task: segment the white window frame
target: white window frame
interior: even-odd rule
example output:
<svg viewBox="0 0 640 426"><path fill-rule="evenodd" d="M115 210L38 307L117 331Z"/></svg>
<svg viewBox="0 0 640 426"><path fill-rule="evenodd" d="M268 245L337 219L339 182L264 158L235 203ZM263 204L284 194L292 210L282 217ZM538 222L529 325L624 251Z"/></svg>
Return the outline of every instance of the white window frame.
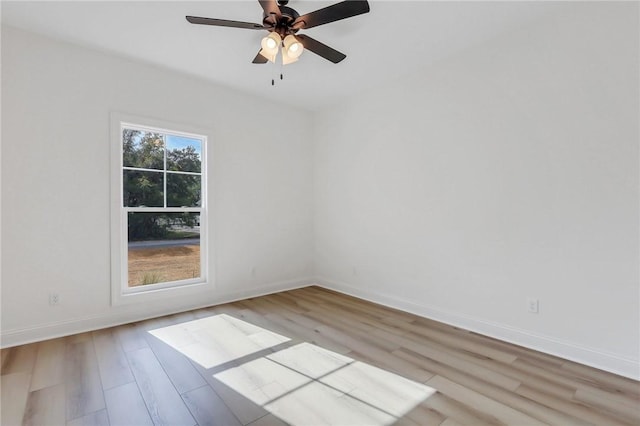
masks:
<svg viewBox="0 0 640 426"><path fill-rule="evenodd" d="M210 277L209 262L211 255L209 240L207 165L210 159L209 154L211 134L209 130L181 124L171 123L167 121L136 116L120 113L111 113L111 281L112 305L149 302L155 300L202 294L213 290L213 281ZM202 140L201 163L201 206L185 208L177 207L125 207L123 201L123 173L122 136L124 128L155 132L165 135L172 135ZM167 282L134 287L128 287L128 244L127 221L129 212L176 212L198 212L200 216L200 263L201 273L199 278ZM164 190L165 204L167 194ZM168 172L164 170L165 177Z"/></svg>

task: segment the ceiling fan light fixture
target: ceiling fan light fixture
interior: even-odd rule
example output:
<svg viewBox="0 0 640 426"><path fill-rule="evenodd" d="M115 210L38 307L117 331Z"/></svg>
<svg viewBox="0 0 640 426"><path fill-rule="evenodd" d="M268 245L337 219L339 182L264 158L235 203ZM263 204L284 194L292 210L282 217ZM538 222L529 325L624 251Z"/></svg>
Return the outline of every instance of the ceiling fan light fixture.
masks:
<svg viewBox="0 0 640 426"><path fill-rule="evenodd" d="M270 32L267 36L263 38L261 42L261 46L264 52L264 54L261 50L261 54L268 58L277 56L278 49L282 42L282 40L279 34L275 32Z"/></svg>
<svg viewBox="0 0 640 426"><path fill-rule="evenodd" d="M293 57L287 54L285 50L283 50L282 60L282 64L285 65L287 65L295 62L298 61L299 58L297 57Z"/></svg>
<svg viewBox="0 0 640 426"><path fill-rule="evenodd" d="M285 37L283 44L284 46L284 51L288 57L297 59L303 52L304 48L301 42L293 35L290 34Z"/></svg>

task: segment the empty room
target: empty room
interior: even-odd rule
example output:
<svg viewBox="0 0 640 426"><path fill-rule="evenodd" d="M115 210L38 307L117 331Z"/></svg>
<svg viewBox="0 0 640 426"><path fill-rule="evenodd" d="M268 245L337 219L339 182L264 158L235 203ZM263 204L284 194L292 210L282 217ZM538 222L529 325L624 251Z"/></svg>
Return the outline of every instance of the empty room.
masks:
<svg viewBox="0 0 640 426"><path fill-rule="evenodd" d="M221 426L412 425L638 425L640 414L640 1L517 1L5 1L1 2L1 211L0 425L217 425Z"/></svg>

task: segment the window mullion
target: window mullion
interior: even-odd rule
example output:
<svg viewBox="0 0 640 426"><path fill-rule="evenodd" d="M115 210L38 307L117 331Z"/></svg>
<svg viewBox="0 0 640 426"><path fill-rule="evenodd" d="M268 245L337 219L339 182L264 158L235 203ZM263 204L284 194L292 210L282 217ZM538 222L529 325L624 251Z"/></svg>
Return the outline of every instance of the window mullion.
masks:
<svg viewBox="0 0 640 426"><path fill-rule="evenodd" d="M158 173L163 172L163 170L157 169L152 169L136 167L123 166L122 169L125 170L135 171L150 172L154 172Z"/></svg>

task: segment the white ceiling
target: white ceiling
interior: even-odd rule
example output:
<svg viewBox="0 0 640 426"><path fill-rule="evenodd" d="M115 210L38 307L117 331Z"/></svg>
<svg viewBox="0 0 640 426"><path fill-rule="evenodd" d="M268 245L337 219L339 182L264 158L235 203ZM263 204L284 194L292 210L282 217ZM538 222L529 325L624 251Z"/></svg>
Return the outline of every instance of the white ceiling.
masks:
<svg viewBox="0 0 640 426"><path fill-rule="evenodd" d="M561 6L557 3L543 2L370 1L370 13L302 31L314 38L346 54L347 58L339 64L333 64L310 52L304 52L297 63L283 67L271 64L259 65L251 63L266 32L261 31L194 25L186 22L185 15L209 17L261 23L262 9L256 0L230 1L143 1L139 2L93 1L44 2L22 1L1 1L2 23L70 42L111 52L167 67L263 97L276 98L287 104L313 110L325 107L357 92L374 88L379 84L418 72L434 62L463 49L469 48L504 32L511 31L547 14L557 12ZM303 14L337 2L323 1L291 0L288 6ZM285 78L271 87L271 79L278 76L282 68Z"/></svg>

